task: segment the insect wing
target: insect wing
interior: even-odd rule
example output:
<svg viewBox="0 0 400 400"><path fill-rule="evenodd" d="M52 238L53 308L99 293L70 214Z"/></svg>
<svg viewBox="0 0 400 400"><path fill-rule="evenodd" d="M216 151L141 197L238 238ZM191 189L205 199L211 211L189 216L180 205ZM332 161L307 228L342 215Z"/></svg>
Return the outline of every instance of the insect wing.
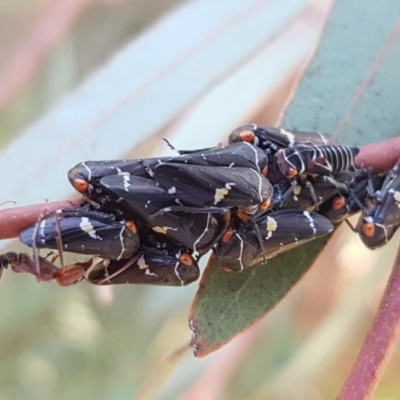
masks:
<svg viewBox="0 0 400 400"><path fill-rule="evenodd" d="M217 214L205 213L187 213L182 206L182 212L158 212L161 210L173 206L179 206L175 198L159 187L155 181L145 178L126 175L116 175L107 177L101 179L101 185L109 194L118 198L119 205L125 210L144 220L154 231L168 236L181 243L185 247L195 250L195 251L209 248L213 243L221 228L220 218Z"/></svg>
<svg viewBox="0 0 400 400"><path fill-rule="evenodd" d="M169 255L162 252L158 253L154 252L141 252L127 260L115 261L104 260L97 264L89 273L86 278L89 282L100 285L119 284L144 284L166 286L184 286L198 279L199 275L199 268L191 256L186 253L183 260L181 254Z"/></svg>
<svg viewBox="0 0 400 400"><path fill-rule="evenodd" d="M242 141L246 141L254 144L262 149L272 152L282 148L292 147L299 144L309 144L320 145L337 144L337 139L332 135L322 134L318 132L306 132L272 127L262 126L253 124L240 127L231 132L228 139L229 143L233 143Z"/></svg>
<svg viewBox="0 0 400 400"><path fill-rule="evenodd" d="M326 218L316 213L307 211L297 210L278 210L280 211L270 212L259 216L256 221L258 232L250 223L239 229L227 240L222 239L217 246L217 254L220 262L223 267L235 271L239 271L252 266L264 260L264 254L267 259L275 256L307 242L330 233L334 228L331 222ZM259 246L259 239L258 234L260 234L263 245L263 251Z"/></svg>
<svg viewBox="0 0 400 400"><path fill-rule="evenodd" d="M123 173L128 173L137 176L149 177L151 174L151 169L168 158L167 156L163 158L148 158L144 163L143 159L121 160L95 161L86 161L80 163L68 171L68 178L73 187L80 192L90 195L98 186L101 178L112 175L117 175Z"/></svg>
<svg viewBox="0 0 400 400"><path fill-rule="evenodd" d="M90 219L85 212L83 216L52 216L45 218L40 222L38 228L35 224L27 228L21 233L20 238L21 242L31 247L34 239L37 247L42 248L58 249L57 239L58 235L57 223L59 225L59 231L61 234L62 248L67 251L83 254L97 255L113 259L119 259L131 256L139 248L139 238L135 225L124 221L107 221L98 219L95 213Z"/></svg>
<svg viewBox="0 0 400 400"><path fill-rule="evenodd" d="M249 143L245 142L239 142L223 147L216 147L186 154L171 158L168 162L175 163L179 163L203 166L235 167L252 168L261 173L266 172L268 165L268 158L265 152Z"/></svg>
<svg viewBox="0 0 400 400"><path fill-rule="evenodd" d="M128 174L122 174L104 177L100 181L100 187L116 200L123 209L131 213L136 217L141 217L147 222L152 215L161 209L168 207L175 206L179 204L174 197L168 194L165 190L158 186L154 180L147 178L135 176Z"/></svg>
<svg viewBox="0 0 400 400"><path fill-rule="evenodd" d="M165 163L157 166L154 171L155 177L159 185L176 198L183 203L199 207L209 206L230 207L253 206L261 203L272 197L272 186L266 178L255 170L244 168L208 167Z"/></svg>

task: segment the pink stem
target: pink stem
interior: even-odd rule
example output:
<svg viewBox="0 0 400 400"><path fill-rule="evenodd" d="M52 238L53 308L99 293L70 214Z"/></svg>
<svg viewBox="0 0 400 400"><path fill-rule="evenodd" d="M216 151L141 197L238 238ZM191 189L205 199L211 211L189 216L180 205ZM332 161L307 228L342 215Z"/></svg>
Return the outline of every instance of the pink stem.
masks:
<svg viewBox="0 0 400 400"><path fill-rule="evenodd" d="M399 249L393 270L381 301L378 312L374 320L373 324L361 349L357 359L349 376L340 393L337 398L339 400L357 400L368 399L373 393L383 372L383 368L389 356L395 342L400 322L400 249Z"/></svg>
<svg viewBox="0 0 400 400"><path fill-rule="evenodd" d="M59 209L76 208L82 203L82 199L73 199L32 205L20 207L16 207L0 210L0 240L14 238L19 236L20 232L28 226L37 222L39 217L42 213L46 215Z"/></svg>

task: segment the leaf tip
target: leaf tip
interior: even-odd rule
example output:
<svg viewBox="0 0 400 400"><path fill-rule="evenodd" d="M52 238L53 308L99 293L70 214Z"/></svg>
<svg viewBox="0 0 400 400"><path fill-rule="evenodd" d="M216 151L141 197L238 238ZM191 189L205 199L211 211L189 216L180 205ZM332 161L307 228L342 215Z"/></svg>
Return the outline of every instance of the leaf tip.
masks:
<svg viewBox="0 0 400 400"><path fill-rule="evenodd" d="M192 332L192 336L190 342L190 344L193 348L193 352L194 356L198 357L202 357L202 347L198 341L199 337L198 332L198 327L197 322L193 315L189 315L189 317L188 321L189 327Z"/></svg>

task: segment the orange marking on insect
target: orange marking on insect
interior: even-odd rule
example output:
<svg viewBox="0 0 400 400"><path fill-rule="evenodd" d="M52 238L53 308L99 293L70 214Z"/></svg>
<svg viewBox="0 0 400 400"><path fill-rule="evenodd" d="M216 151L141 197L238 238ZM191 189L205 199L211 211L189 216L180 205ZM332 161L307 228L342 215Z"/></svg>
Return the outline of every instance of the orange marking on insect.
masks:
<svg viewBox="0 0 400 400"><path fill-rule="evenodd" d="M271 199L269 199L260 204L259 209L261 211L265 211L269 209L271 205Z"/></svg>
<svg viewBox="0 0 400 400"><path fill-rule="evenodd" d="M228 242L231 238L233 236L234 232L232 229L227 229L223 236L221 240L224 242Z"/></svg>
<svg viewBox="0 0 400 400"><path fill-rule="evenodd" d="M239 133L241 138L244 142L253 143L254 141L255 136L254 132L253 132L249 130L245 130Z"/></svg>
<svg viewBox="0 0 400 400"><path fill-rule="evenodd" d="M373 223L366 223L362 226L362 230L365 235L369 237L372 237L375 231L375 227Z"/></svg>
<svg viewBox="0 0 400 400"><path fill-rule="evenodd" d="M229 273L233 272L233 270L227 267L222 267L222 268L225 272Z"/></svg>
<svg viewBox="0 0 400 400"><path fill-rule="evenodd" d="M187 253L183 253L180 257L179 259L184 265L191 266L194 264L193 261L193 259L191 255Z"/></svg>
<svg viewBox="0 0 400 400"><path fill-rule="evenodd" d="M74 185L75 189L80 192L84 192L88 190L89 187L89 183L83 179L77 178L76 180L75 178Z"/></svg>
<svg viewBox="0 0 400 400"><path fill-rule="evenodd" d="M261 172L262 175L267 176L269 171L269 169L267 165Z"/></svg>
<svg viewBox="0 0 400 400"><path fill-rule="evenodd" d="M128 229L134 233L137 233L138 231L136 224L132 221L127 221L126 224L125 224Z"/></svg>
<svg viewBox="0 0 400 400"><path fill-rule="evenodd" d="M332 206L334 210L339 210L343 208L346 204L345 200L341 197L335 197L332 202Z"/></svg>

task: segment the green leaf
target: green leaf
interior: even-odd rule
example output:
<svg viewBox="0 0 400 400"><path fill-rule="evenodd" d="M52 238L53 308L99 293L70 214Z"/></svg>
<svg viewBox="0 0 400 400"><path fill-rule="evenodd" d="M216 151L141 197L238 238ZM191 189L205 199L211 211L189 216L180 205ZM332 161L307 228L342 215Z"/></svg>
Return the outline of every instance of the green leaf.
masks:
<svg viewBox="0 0 400 400"><path fill-rule="evenodd" d="M222 346L232 337L232 332L237 332L238 328L250 326L264 315L266 311L272 309L301 277L311 264L312 259L326 242L327 238L322 238L303 245L301 251L296 252L296 256L290 251L268 261L265 265L261 264L239 273L233 272L229 273L222 270L215 256L211 257L208 265L202 277L199 290L193 303L190 318L190 323L195 334L192 344L199 347L195 352L196 356L202 357Z"/></svg>
<svg viewBox="0 0 400 400"><path fill-rule="evenodd" d="M396 24L400 13L400 3L396 1L376 2L370 1L359 7L357 2L337 0L325 28L320 44L298 87L296 94L289 107L281 124L283 127L334 133L344 143L357 145L396 136L400 129L400 116L397 97L400 92L400 81L398 77L398 62L400 54L399 28ZM221 269L215 257L211 258L202 279L189 316L189 322L194 332L192 341L197 356L204 356L219 348L237 334L250 326L277 304L309 268L326 240L320 239L268 261L267 265L258 265L244 272L228 274Z"/></svg>

